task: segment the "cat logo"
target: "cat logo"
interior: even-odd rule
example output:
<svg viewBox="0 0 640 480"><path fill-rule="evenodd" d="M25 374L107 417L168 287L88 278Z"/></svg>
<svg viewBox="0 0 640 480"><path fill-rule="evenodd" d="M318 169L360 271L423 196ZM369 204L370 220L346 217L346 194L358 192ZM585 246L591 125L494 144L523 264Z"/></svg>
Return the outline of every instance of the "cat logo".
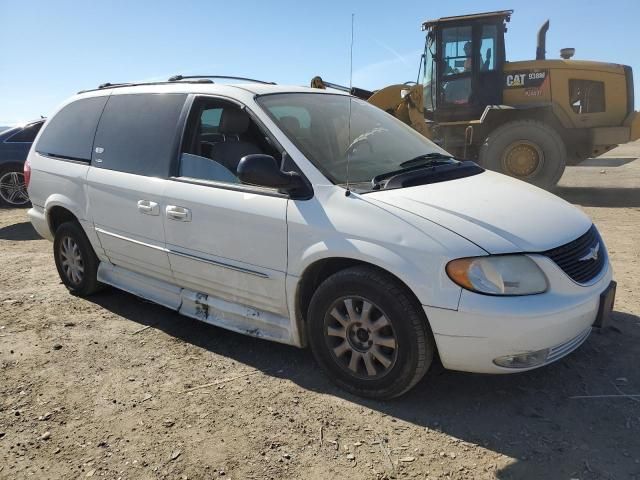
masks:
<svg viewBox="0 0 640 480"><path fill-rule="evenodd" d="M517 74L511 75L511 74L506 76L506 83L507 87L519 87L524 86L525 80L525 75L524 73L522 74Z"/></svg>

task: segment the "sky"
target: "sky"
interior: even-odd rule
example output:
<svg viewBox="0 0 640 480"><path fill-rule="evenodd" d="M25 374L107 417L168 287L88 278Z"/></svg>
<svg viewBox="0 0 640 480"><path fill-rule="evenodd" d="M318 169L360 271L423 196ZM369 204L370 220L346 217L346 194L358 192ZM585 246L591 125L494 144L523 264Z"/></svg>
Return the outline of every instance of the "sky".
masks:
<svg viewBox="0 0 640 480"><path fill-rule="evenodd" d="M326 80L348 85L351 14L355 14L353 58L353 85L373 90L389 84L416 80L420 56L424 46L424 34L420 28L424 20L446 16L506 9L515 9L507 34L507 59L513 61L535 58L536 31L547 18L551 20L547 38L547 58L558 58L561 47L576 47L575 58L627 64L635 68L636 106L640 95L640 52L636 40L640 16L640 0L587 1L583 0L538 0L534 2L479 0L336 1L309 2L282 0L134 1L0 0L0 125L8 125L48 115L63 101L81 89L92 88L104 82L153 81L163 80L174 74L221 74L252 77L284 84L307 85L313 76L320 75Z"/></svg>

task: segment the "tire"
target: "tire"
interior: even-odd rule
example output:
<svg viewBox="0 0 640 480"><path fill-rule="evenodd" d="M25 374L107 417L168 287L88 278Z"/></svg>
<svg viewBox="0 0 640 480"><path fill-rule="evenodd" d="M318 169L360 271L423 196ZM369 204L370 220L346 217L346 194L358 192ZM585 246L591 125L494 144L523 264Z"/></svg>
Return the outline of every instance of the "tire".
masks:
<svg viewBox="0 0 640 480"><path fill-rule="evenodd" d="M376 399L386 399L396 397L408 391L425 375L433 360L435 343L426 318L420 306L406 289L390 275L368 266L357 266L340 271L326 279L317 289L310 302L308 310L308 326L309 344L318 363L338 386L356 395ZM362 316L366 304L370 305L369 315ZM368 331L366 336L360 330ZM349 303L352 309L349 316Z"/></svg>
<svg viewBox="0 0 640 480"><path fill-rule="evenodd" d="M0 169L0 206L19 208L29 207L30 203L24 181L24 172L17 166L11 166Z"/></svg>
<svg viewBox="0 0 640 480"><path fill-rule="evenodd" d="M76 222L71 221L60 224L55 233L53 247L55 262L60 278L68 290L72 293L79 296L88 296L99 290L103 285L97 281L97 272L99 261L88 239L81 226Z"/></svg>
<svg viewBox="0 0 640 480"><path fill-rule="evenodd" d="M484 167L519 179L528 182L545 189L550 189L559 181L566 167L567 154L565 144L556 130L544 123L533 120L523 120L506 123L490 133L480 149L479 158L480 164Z"/></svg>

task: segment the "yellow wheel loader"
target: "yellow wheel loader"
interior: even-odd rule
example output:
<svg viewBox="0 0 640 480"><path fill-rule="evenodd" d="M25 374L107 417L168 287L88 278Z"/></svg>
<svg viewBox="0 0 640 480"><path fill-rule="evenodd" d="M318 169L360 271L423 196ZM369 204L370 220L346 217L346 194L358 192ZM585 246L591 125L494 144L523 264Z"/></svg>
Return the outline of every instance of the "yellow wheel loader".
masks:
<svg viewBox="0 0 640 480"><path fill-rule="evenodd" d="M634 111L633 75L631 67L612 63L572 60L574 48L562 48L560 59L546 59L545 42L549 20L539 29L535 60L508 62L505 57L505 33L513 10L441 18L424 22L421 27L426 33L425 49L421 58L417 83L391 85L374 92L356 88L351 89L313 78L311 87L344 89L397 117L456 156L476 160L484 167L510 175L545 188L552 188L563 174L566 165L574 165L587 158L600 155L618 145L640 138L640 115Z"/></svg>

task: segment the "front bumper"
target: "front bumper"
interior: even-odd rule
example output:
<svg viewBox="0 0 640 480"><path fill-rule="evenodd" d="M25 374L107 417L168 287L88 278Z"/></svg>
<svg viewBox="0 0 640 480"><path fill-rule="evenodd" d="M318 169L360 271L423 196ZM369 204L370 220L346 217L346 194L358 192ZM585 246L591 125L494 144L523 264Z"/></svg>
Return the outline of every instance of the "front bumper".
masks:
<svg viewBox="0 0 640 480"><path fill-rule="evenodd" d="M463 290L457 311L424 306L425 312L432 328L440 357L445 368L456 370L481 373L512 373L533 369L559 359L576 349L585 341L597 316L600 296L612 280L612 271L608 262L594 282L586 286L576 284L549 259L539 255L530 255L532 259L544 270L551 286L550 291L537 295L510 297L502 297L483 295ZM495 365L494 359L501 357L539 351L549 349L549 355L542 364L523 368L508 368Z"/></svg>

